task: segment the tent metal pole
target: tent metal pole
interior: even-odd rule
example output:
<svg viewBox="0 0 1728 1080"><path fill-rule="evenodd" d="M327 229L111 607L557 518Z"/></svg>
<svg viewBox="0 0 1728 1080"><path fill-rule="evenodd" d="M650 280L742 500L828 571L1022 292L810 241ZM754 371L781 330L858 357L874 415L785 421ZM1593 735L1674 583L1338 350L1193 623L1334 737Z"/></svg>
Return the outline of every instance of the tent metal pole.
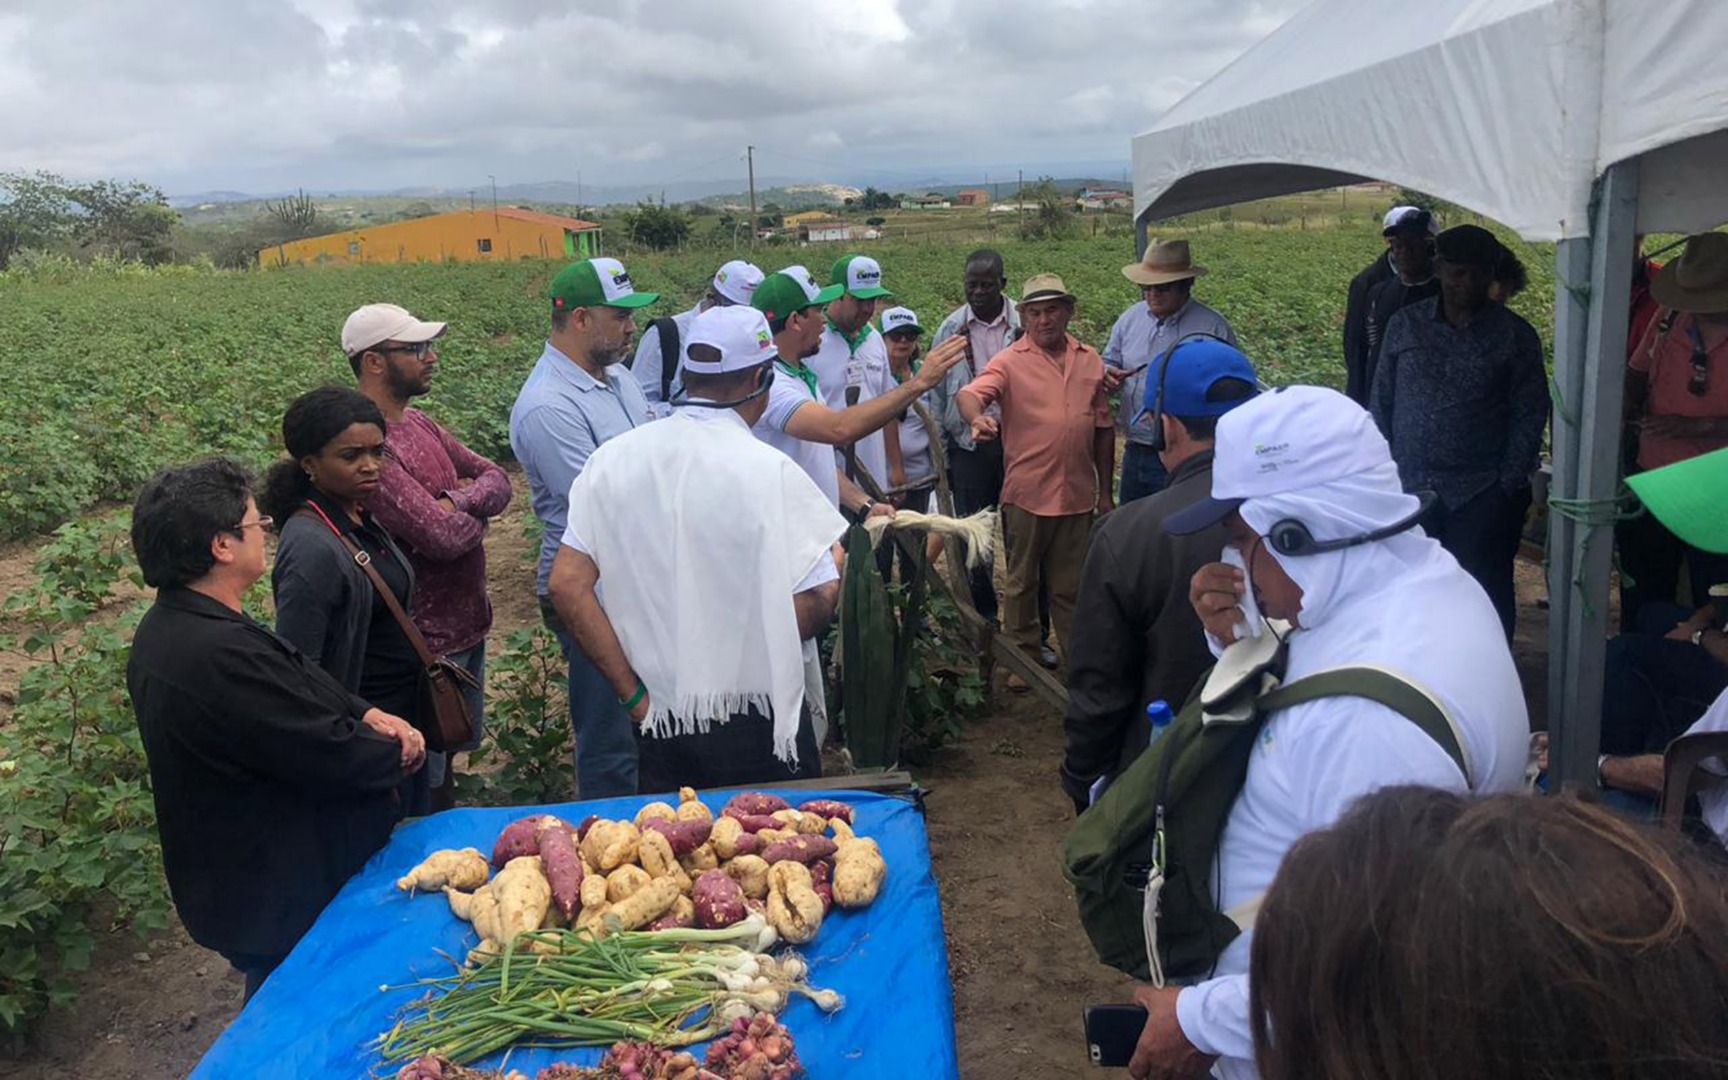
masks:
<svg viewBox="0 0 1728 1080"><path fill-rule="evenodd" d="M1137 261L1143 259L1149 240L1149 226L1146 214L1136 215L1135 224L1135 257Z"/></svg>
<svg viewBox="0 0 1728 1080"><path fill-rule="evenodd" d="M1611 508L1620 485L1621 429L1634 235L1636 227L1639 175L1636 160L1612 165L1598 182L1590 238L1561 244L1556 327L1556 373L1560 394L1555 430L1556 474L1562 494L1585 502L1590 520L1556 526L1552 536L1565 542L1551 574L1550 663L1561 662L1559 675L1551 674L1549 712L1551 773L1566 787L1593 787L1599 742L1605 649L1614 540ZM1581 297L1566 286L1582 279L1571 274L1581 261L1588 267L1588 289ZM1588 243L1588 253L1572 250L1573 245Z"/></svg>
<svg viewBox="0 0 1728 1080"><path fill-rule="evenodd" d="M1582 285L1590 275L1590 237L1564 239L1556 245L1554 349L1554 384L1556 392L1551 427L1552 472L1549 491L1548 535L1546 547L1546 584L1549 597L1547 726L1550 733L1550 776L1556 778L1567 775L1561 753L1570 749L1563 709L1570 672L1567 629L1579 604L1571 585L1574 574L1574 548L1577 526L1571 519L1553 510L1556 501L1577 499L1579 473L1578 410L1585 367L1585 328L1588 312Z"/></svg>

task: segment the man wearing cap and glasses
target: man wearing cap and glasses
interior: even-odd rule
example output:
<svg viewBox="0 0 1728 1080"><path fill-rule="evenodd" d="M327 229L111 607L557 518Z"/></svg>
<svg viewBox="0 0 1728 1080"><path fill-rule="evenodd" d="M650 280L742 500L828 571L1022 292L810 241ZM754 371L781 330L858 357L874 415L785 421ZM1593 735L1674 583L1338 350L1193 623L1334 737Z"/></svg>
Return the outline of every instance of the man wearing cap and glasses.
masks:
<svg viewBox="0 0 1728 1080"><path fill-rule="evenodd" d="M493 615L487 592L484 540L489 522L505 510L513 492L504 470L472 450L409 402L429 392L438 361L434 342L445 333L446 323L421 321L398 305L372 304L357 309L344 324L340 341L355 373L358 389L379 406L386 422L386 453L378 487L367 508L403 549L415 574L410 611L430 650L467 669L475 684L464 689L475 725L472 741L447 753L427 753L427 767L434 809L448 808L454 801L453 771L448 767L452 753L477 749L483 735L485 646Z"/></svg>
<svg viewBox="0 0 1728 1080"><path fill-rule="evenodd" d="M1249 359L1233 346L1214 338L1196 335L1155 360L1141 401L1158 437L1153 444L1171 478L1166 489L1118 509L1097 522L1086 553L1076 605L1068 678L1067 751L1060 772L1062 786L1080 812L1089 805L1091 788L1101 777L1119 775L1147 746L1150 732L1145 707L1159 699L1180 708L1198 677L1213 663L1198 619L1188 601L1189 582L1202 566L1215 561L1226 539L1221 525L1179 537L1164 533L1163 520L1211 494L1214 431L1221 416L1255 396L1257 380Z"/></svg>
<svg viewBox="0 0 1728 1080"><path fill-rule="evenodd" d="M847 527L829 500L790 459L752 437L751 428L767 410L776 352L766 317L751 307L722 307L700 313L690 326L683 363L686 394L671 418L623 435L596 450L570 490L568 521L551 576L551 594L559 615L638 725L639 783L644 791L778 782L821 775L818 745L806 694L802 644L825 631L838 601L839 573L831 549Z"/></svg>
<svg viewBox="0 0 1728 1080"><path fill-rule="evenodd" d="M683 341L687 338L690 324L703 310L732 305L748 305L755 288L763 279L763 271L745 260L730 260L717 270L704 297L692 308L677 315L653 319L641 336L632 368L654 417L669 416L682 386L678 371Z"/></svg>
<svg viewBox="0 0 1728 1080"><path fill-rule="evenodd" d="M826 307L826 325L816 353L807 359L807 365L816 372L821 397L830 409L841 409L882 396L895 388L882 335L870 323L879 299L891 299L894 294L882 286L882 271L877 261L862 255L846 255L836 261L831 270L829 288L840 292ZM855 461L885 490L905 482L898 437L898 413L884 428L859 439L854 446Z"/></svg>
<svg viewBox="0 0 1728 1080"><path fill-rule="evenodd" d="M1193 264L1187 240L1154 241L1147 249L1142 261L1121 268L1123 275L1141 289L1143 300L1127 308L1115 322L1102 356L1107 366L1125 372L1119 417L1127 441L1122 463L1120 502L1125 504L1162 490L1168 477L1152 444L1156 435L1139 403L1145 398L1149 365L1178 341L1193 334L1205 334L1235 346L1234 330L1220 313L1190 296L1195 279L1208 273L1205 267Z"/></svg>
<svg viewBox="0 0 1728 1080"><path fill-rule="evenodd" d="M1630 356L1625 409L1630 424L1636 425L1638 439L1637 470L1641 472L1685 461L1728 446L1728 267L1728 234L1706 233L1690 237L1681 256L1654 272L1650 293L1664 310L1648 327ZM1646 514L1620 523L1616 531L1622 567L1622 628L1637 626L1638 609L1649 602L1676 601L1682 563L1687 566L1693 605L1705 604L1710 586L1728 583L1728 557L1683 542L1656 517Z"/></svg>
<svg viewBox="0 0 1728 1080"><path fill-rule="evenodd" d="M1384 230L1389 228L1407 212L1418 208L1403 206L1394 206L1382 218L1382 237L1387 246L1373 261L1352 279L1348 291L1343 333L1343 353L1349 386L1361 385L1361 396L1351 395L1352 399L1367 406L1368 383L1360 378L1355 366L1363 354L1362 344L1368 310L1368 294L1373 287L1393 276L1395 272L1391 264L1389 243Z"/></svg>
<svg viewBox="0 0 1728 1080"><path fill-rule="evenodd" d="M591 799L636 793L637 771L633 726L620 697L577 645L548 599L550 572L566 528L569 490L596 448L648 421L647 403L637 382L622 364L631 356L630 339L635 327L633 312L658 300L657 294L636 292L625 268L616 259L600 258L571 263L555 275L550 285L551 333L544 350L521 389L510 416L510 443L529 480L534 511L544 530L536 585L544 619L557 635L569 666L569 700L574 735L578 798Z"/></svg>
<svg viewBox="0 0 1728 1080"><path fill-rule="evenodd" d="M1283 635L1285 684L1334 668L1368 665L1388 671L1429 696L1449 716L1464 765L1404 714L1363 696L1328 697L1278 710L1266 719L1220 837L1212 885L1219 911L1246 911L1267 890L1287 851L1306 834L1330 826L1361 796L1387 785L1416 784L1484 794L1515 791L1522 785L1529 731L1521 684L1492 606L1445 551L1419 529L1423 500L1405 492L1386 442L1364 410L1333 389L1297 386L1260 395L1224 415L1217 424L1211 495L1166 518L1165 529L1180 536L1222 523L1227 537L1226 560L1203 567L1190 584L1190 599L1216 653L1240 638ZM1128 1071L1131 1077L1216 1075L1228 1078L1255 1077L1248 966L1253 934L1251 921L1219 956L1214 976L1187 987L1141 988L1135 995L1149 1016Z"/></svg>
<svg viewBox="0 0 1728 1080"><path fill-rule="evenodd" d="M1393 314L1405 307L1440 294L1440 284L1433 270L1434 240L1439 232L1438 222L1430 212L1413 208L1404 212L1384 230L1394 275L1369 289L1361 343L1363 354L1347 366L1347 395L1366 406L1387 326Z"/></svg>
<svg viewBox="0 0 1728 1080"><path fill-rule="evenodd" d="M1106 394L1120 382L1094 350L1067 333L1076 302L1058 275L1039 273L1026 281L1019 309L1027 334L991 359L983 371L957 395L957 405L977 441L1003 440L1005 460L1002 514L1008 562L1003 624L1007 637L1036 661L1040 647L1036 598L1040 582L1048 588L1052 618L1062 652L1069 651L1081 567L1094 514L1107 512L1112 506L1111 483L1114 459L1114 431ZM1027 684L1011 673L1009 687L1023 690ZM986 413L988 406L1001 403L1001 420Z"/></svg>
<svg viewBox="0 0 1728 1080"><path fill-rule="evenodd" d="M934 350L917 373L903 384L853 406L835 409L824 404L817 373L804 362L817 353L826 330L822 310L840 297L844 285L817 286L806 268L793 266L767 276L753 296L752 305L766 316L776 346L775 379L767 394L768 405L754 426L756 436L797 462L837 508L857 519L892 514L892 507L877 504L838 469L833 448L858 441L866 435L881 430L942 378L964 355L963 342Z"/></svg>
<svg viewBox="0 0 1728 1080"><path fill-rule="evenodd" d="M1435 238L1440 295L1399 310L1390 321L1374 376L1371 408L1408 488L1439 494L1423 525L1483 587L1500 615L1506 639L1510 642L1517 617L1513 567L1531 497L1530 478L1536 468L1548 416L1549 392L1540 339L1527 321L1489 298L1489 286L1504 249L1493 233L1473 224L1448 229Z"/></svg>
<svg viewBox="0 0 1728 1080"><path fill-rule="evenodd" d="M911 488L895 499L896 506L920 512L928 512L935 485L934 465L930 445L930 432L909 406L898 421L899 448L905 479L898 486L907 485ZM885 343L891 376L896 384L903 384L915 376L921 368L919 344L924 332L915 312L905 307L893 307L884 312L881 321L881 335ZM932 402L933 389L920 398L935 420Z"/></svg>

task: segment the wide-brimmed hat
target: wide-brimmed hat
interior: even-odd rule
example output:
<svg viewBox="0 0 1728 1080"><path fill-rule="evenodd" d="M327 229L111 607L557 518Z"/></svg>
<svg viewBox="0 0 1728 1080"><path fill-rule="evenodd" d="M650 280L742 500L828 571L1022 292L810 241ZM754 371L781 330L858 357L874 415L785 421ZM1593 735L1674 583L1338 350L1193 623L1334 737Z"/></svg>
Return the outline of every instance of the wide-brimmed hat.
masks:
<svg viewBox="0 0 1728 1080"><path fill-rule="evenodd" d="M1685 313L1712 314L1728 312L1728 234L1711 232L1688 237L1682 255L1657 270L1650 281L1650 294L1661 306Z"/></svg>
<svg viewBox="0 0 1728 1080"><path fill-rule="evenodd" d="M1077 299L1067 289L1063 280L1060 276L1050 273L1042 273L1031 276L1024 284L1020 302L1022 306L1033 303L1055 300L1065 300L1071 303Z"/></svg>
<svg viewBox="0 0 1728 1080"><path fill-rule="evenodd" d="M1680 540L1693 547L1716 554L1728 554L1728 448L1696 456L1677 463L1628 477L1626 483L1637 495L1647 511Z"/></svg>
<svg viewBox="0 0 1728 1080"><path fill-rule="evenodd" d="M1154 241L1147 249L1141 262L1130 264L1122 268L1123 275L1130 281L1143 286L1149 286L1193 279L1208 273L1206 268L1192 263L1189 244L1186 240Z"/></svg>

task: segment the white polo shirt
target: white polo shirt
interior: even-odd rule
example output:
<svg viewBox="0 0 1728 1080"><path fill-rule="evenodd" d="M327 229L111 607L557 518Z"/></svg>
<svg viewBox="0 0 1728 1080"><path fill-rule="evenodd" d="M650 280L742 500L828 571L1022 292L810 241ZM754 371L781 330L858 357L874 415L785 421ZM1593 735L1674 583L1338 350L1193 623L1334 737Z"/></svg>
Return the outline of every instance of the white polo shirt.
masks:
<svg viewBox="0 0 1728 1080"><path fill-rule="evenodd" d="M768 394L768 406L752 429L758 439L784 453L804 470L835 506L839 508L839 486L833 447L796 438L785 429L792 416L800 408L818 400L807 384L782 361L776 359L774 380Z"/></svg>
<svg viewBox="0 0 1728 1080"><path fill-rule="evenodd" d="M855 350L831 324L824 330L819 351L805 363L816 372L822 398L828 407L837 410L847 408L846 393L848 385L855 382L859 389L858 401L862 403L891 392L898 385L892 376L884 339L872 325L867 327ZM879 430L856 442L857 460L883 488L891 487L883 433ZM844 460L837 447L833 455L842 468Z"/></svg>

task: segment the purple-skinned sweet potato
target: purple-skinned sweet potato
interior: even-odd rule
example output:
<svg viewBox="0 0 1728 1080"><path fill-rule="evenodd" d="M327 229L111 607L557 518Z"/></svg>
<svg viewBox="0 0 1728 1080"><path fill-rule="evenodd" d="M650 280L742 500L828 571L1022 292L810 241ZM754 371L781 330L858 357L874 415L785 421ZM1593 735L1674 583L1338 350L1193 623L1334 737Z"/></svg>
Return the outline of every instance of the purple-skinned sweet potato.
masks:
<svg viewBox="0 0 1728 1080"><path fill-rule="evenodd" d="M596 814L590 814L577 825L575 835L578 844L586 838L587 834L591 828L597 821L601 820L600 816Z"/></svg>
<svg viewBox="0 0 1728 1080"><path fill-rule="evenodd" d="M810 864L813 883L813 889L822 900L824 915L832 911L834 903L832 882L833 878L834 864L830 859L822 859Z"/></svg>
<svg viewBox="0 0 1728 1080"><path fill-rule="evenodd" d="M712 831L712 823L704 820L678 820L651 818L644 822L642 829L663 834L669 842L674 855L681 857L689 854L707 842Z"/></svg>
<svg viewBox="0 0 1728 1080"><path fill-rule="evenodd" d="M559 819L548 816L540 829L538 840L542 869L551 887L553 902L568 923L581 907L581 888L585 870L572 834Z"/></svg>
<svg viewBox="0 0 1728 1080"><path fill-rule="evenodd" d="M760 854L770 865L783 861L794 861L807 865L834 855L838 846L827 837L804 834L798 834L771 843Z"/></svg>
<svg viewBox="0 0 1728 1080"><path fill-rule="evenodd" d="M747 913L744 894L739 884L722 870L710 870L699 876L694 883L692 894L697 926L708 929L720 929L742 921Z"/></svg>
<svg viewBox="0 0 1728 1080"><path fill-rule="evenodd" d="M776 822L772 816L764 814L753 814L737 808L729 806L723 812L723 816L731 818L740 822L747 833L754 833L767 829L779 828L782 823Z"/></svg>
<svg viewBox="0 0 1728 1080"><path fill-rule="evenodd" d="M502 831L496 840L490 860L494 866L501 868L514 858L539 854L539 840L538 835L543 815L535 815L514 821Z"/></svg>
<svg viewBox="0 0 1728 1080"><path fill-rule="evenodd" d="M778 796L761 792L744 792L731 797L724 810L729 811L735 810L742 814L753 816L767 816L781 810L790 809L790 803Z"/></svg>
<svg viewBox="0 0 1728 1080"><path fill-rule="evenodd" d="M849 804L835 800L811 800L801 804L798 808L803 813L814 814L826 819L839 818L849 824L853 823L853 809Z"/></svg>

